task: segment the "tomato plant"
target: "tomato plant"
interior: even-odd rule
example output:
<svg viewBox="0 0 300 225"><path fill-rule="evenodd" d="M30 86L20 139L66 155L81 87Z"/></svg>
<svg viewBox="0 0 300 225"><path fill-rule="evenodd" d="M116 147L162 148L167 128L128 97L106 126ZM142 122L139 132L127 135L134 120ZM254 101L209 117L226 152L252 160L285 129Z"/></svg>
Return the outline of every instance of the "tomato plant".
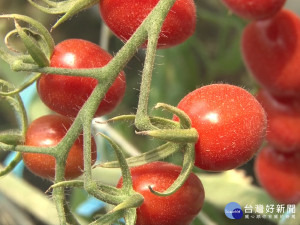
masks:
<svg viewBox="0 0 300 225"><path fill-rule="evenodd" d="M290 204L296 204L300 202L300 152L288 153L283 153L278 151L274 147L270 146L265 146L257 156L255 162L255 171L257 178L266 191L276 200L281 203Z"/></svg>
<svg viewBox="0 0 300 225"><path fill-rule="evenodd" d="M269 19L261 21L255 21L249 24L244 30L242 38L242 51L245 63L252 74L259 84L276 96L299 97L300 89L300 80L298 75L300 71L298 60L300 56L300 44L298 41L300 37L300 21L298 16L292 12L287 10L282 10L273 17Z"/></svg>
<svg viewBox="0 0 300 225"><path fill-rule="evenodd" d="M100 8L101 16L107 25L114 33L117 36L123 41L127 41L132 35L159 1L157 0L130 0L126 1L118 0L104 0L100 2ZM167 48L182 43L194 33L196 21L195 6L193 0L177 0L168 14L163 24L161 32L159 36L158 44L158 48Z"/></svg>
<svg viewBox="0 0 300 225"><path fill-rule="evenodd" d="M199 138L195 146L195 150L196 158L195 165L202 169L216 171L228 170L239 166L251 159L262 143L265 134L266 124L266 116L262 107L255 98L247 91L239 87L226 84L214 84L205 86L195 90L184 97L178 104L178 108L184 111L190 118L192 122L192 126L198 130Z"/></svg>
<svg viewBox="0 0 300 225"><path fill-rule="evenodd" d="M47 147L51 147L57 145L65 135L67 131L73 123L71 119L61 115L47 115L39 118L33 121L30 125L26 133L25 145L30 146ZM53 180L55 175L55 157L46 154L36 153L22 153L23 160L27 168L32 172L38 176ZM75 142L69 152L66 162L65 175L65 179L70 179L75 178L79 176L83 173L83 138L81 135ZM95 163L97 156L97 154L95 142L92 142L92 162Z"/></svg>
<svg viewBox="0 0 300 225"><path fill-rule="evenodd" d="M37 82L37 88L39 95L42 100L48 107L56 112L66 116L75 117L92 92L98 82L101 82L93 78L76 76L64 76L56 74L43 74ZM60 43L56 46L52 55L50 65L51 67L68 68L89 68L102 67L108 63L112 58L112 56L97 45L85 40L77 39L69 39ZM124 73L122 71L108 90L104 98L101 102L94 116L99 116L104 115L112 111L120 102L125 94L126 82Z"/></svg>
<svg viewBox="0 0 300 225"><path fill-rule="evenodd" d="M234 13L243 18L254 20L260 20L269 18L275 15L283 6L286 1L287 0L222 0L225 5Z"/></svg>
<svg viewBox="0 0 300 225"><path fill-rule="evenodd" d="M156 191L165 191L177 178L182 168L173 164L162 162L153 162L140 166L131 168L131 172L133 183L133 189L144 196L144 202L137 210L137 220L136 225L187 225L191 223L202 207L204 199L204 190L201 182L195 174L191 173L185 183L180 189L170 196L158 196L150 191L149 186L150 186ZM123 181L121 177L117 187L121 187Z"/></svg>
<svg viewBox="0 0 300 225"><path fill-rule="evenodd" d="M266 111L268 119L268 126L266 136L267 141L272 145L279 151L289 152L296 151L300 150L300 110L298 107L297 102L295 102L291 99L290 101L278 99L272 96L265 90L260 90L257 96L258 101L261 103Z"/></svg>
<svg viewBox="0 0 300 225"><path fill-rule="evenodd" d="M22 159L33 173L51 180L53 184L45 188L52 194L54 206L46 207L56 209L53 216L50 211L40 213L43 208L31 203L34 194L30 194L25 206L19 208L37 209L38 213L29 211L35 216L45 215L46 224L124 224L130 225L173 224L227 224L231 202L242 209L248 205L263 206L274 203L262 189L254 186L248 173L253 171L252 163L246 163L257 153L266 135L270 147L283 158L288 158L288 164L299 170L296 160L299 149L296 142L297 130L291 127L299 117L298 45L299 29L298 16L286 10L275 13L285 1L268 5L268 0L263 0L254 4L236 4L251 12L253 19L243 33L242 49L247 66L255 74L258 67L267 78L265 84L257 74L256 79L268 96L262 102L267 113L256 98L249 93L255 92L257 88L250 77L241 76L247 73L242 62L239 39L247 21L231 16L219 0L200 1L186 0L100 0L27 0L37 9L50 14L62 14L58 19L39 14L28 16L17 14L1 14L0 34L6 33L0 48L0 86L0 99L14 115L15 124L1 125L0 136L0 158L8 153L11 161L0 167L0 177L10 174ZM288 186L293 192L285 195L278 189L276 196L288 196L289 202L296 203L300 199L293 194L298 188L298 174L291 169L285 177L292 177L288 182L271 180L278 187ZM257 223L265 224L270 221L291 225L294 219L290 212L271 218L262 216ZM287 146L280 148L271 142L271 128L278 111L278 128L285 137L272 137ZM35 86L42 101L51 109L61 115L49 115L38 119L28 126L28 121L45 113L39 107L49 111L36 95L29 98L27 94L36 91ZM113 118L106 114L112 111L123 98L126 84L131 90ZM17 196L26 185L11 185L14 199L24 199ZM95 166L96 151L93 137L97 137L97 147L101 152L101 162ZM279 120L288 115L295 119L287 125L279 125ZM272 172L281 169L278 179L288 170L278 162ZM0 192L11 183L1 178ZM258 18L259 7L264 7L264 19ZM87 40L95 40L99 36L101 48ZM127 85L123 69L136 75L127 76ZM275 156L273 161L263 173L274 167ZM26 7L22 8L22 13L32 15ZM237 223L253 224L252 215L250 220ZM73 21L69 19L85 9ZM182 95L194 89L179 102ZM101 22L94 15L100 12ZM232 81L238 86L223 84ZM63 41L56 45L56 37ZM267 129L267 116L271 123ZM288 209L299 211L297 206ZM82 174L82 179L72 179ZM135 84L141 84L138 92ZM167 115L176 115L171 120ZM68 20L67 26L60 25ZM241 87L246 85L249 92ZM25 3L12 3L19 6Z"/></svg>

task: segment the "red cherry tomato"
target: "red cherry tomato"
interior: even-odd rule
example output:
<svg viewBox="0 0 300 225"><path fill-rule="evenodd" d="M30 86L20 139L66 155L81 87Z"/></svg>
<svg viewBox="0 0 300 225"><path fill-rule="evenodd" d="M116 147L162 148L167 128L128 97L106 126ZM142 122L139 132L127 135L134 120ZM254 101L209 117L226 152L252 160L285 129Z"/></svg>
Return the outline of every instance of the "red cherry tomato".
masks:
<svg viewBox="0 0 300 225"><path fill-rule="evenodd" d="M274 199L281 203L288 204L298 204L300 201L300 152L288 153L290 154L280 152L270 146L267 146L258 154L255 163L255 174L261 185Z"/></svg>
<svg viewBox="0 0 300 225"><path fill-rule="evenodd" d="M37 90L42 101L51 109L60 114L71 117L75 117L94 89L97 83L96 79L86 77L66 76L54 74L43 74L37 82ZM112 56L98 46L88 41L77 39L70 39L57 44L51 57L50 66L52 67L67 68L93 68L105 66L112 58ZM124 73L122 71L109 89L104 98L101 102L96 112L95 116L99 116L104 115L112 111L120 102L124 95L126 85Z"/></svg>
<svg viewBox="0 0 300 225"><path fill-rule="evenodd" d="M243 33L242 40L242 51L245 62L249 70L257 81L266 89L272 93L272 95L280 97L300 97L300 81L299 77L300 71L300 66L299 62L300 54L300 21L297 15L287 10L282 10L273 17L267 20L253 22L247 26Z"/></svg>
<svg viewBox="0 0 300 225"><path fill-rule="evenodd" d="M49 147L57 145L64 136L72 124L72 120L67 117L59 115L47 115L39 118L33 121L28 128L26 135L25 141L25 145L30 146L45 147ZM55 158L49 155L36 153L22 153L23 159L26 166L30 171L39 176L45 178L54 180L55 174ZM83 154L83 136L79 136L70 150L67 159L66 164L65 175L65 179L71 179L80 176L83 172L84 167ZM94 164L97 157L96 146L94 141L92 141L92 163Z"/></svg>
<svg viewBox="0 0 300 225"><path fill-rule="evenodd" d="M137 210L137 218L136 225L189 225L201 209L204 201L204 190L201 181L195 174L191 173L189 177L181 188L173 194L167 197L160 197L150 192L148 186L150 185L155 191L164 192L176 179L182 169L181 167L165 162L153 162L137 167L131 168L131 173L133 181L133 189L143 195L144 201L142 205ZM124 180L121 178L117 186L120 188Z"/></svg>
<svg viewBox="0 0 300 225"><path fill-rule="evenodd" d="M239 87L226 84L214 84L212 85L204 86L190 93L183 98L178 105L178 108L182 110L190 117L193 127L198 131L199 137L198 141L195 146L195 165L201 169L213 171L220 171L232 169L242 165L252 158L262 143L265 134L266 124L266 116L262 107L255 98L247 91Z"/></svg>
<svg viewBox="0 0 300 225"><path fill-rule="evenodd" d="M281 100L277 99L271 95L265 90L260 90L257 96L258 101L262 104L267 114L268 120L268 126L266 134L266 138L271 145L275 147L278 151L291 152L300 150L300 109L298 104L297 106L297 102L293 101L288 102L287 99Z"/></svg>
<svg viewBox="0 0 300 225"><path fill-rule="evenodd" d="M110 29L114 32L117 37L124 41L128 40L160 0L102 0L100 3L100 11L102 18ZM158 48L167 48L182 43L194 33L196 21L195 5L193 0L177 0L169 12L163 25L158 42Z"/></svg>
<svg viewBox="0 0 300 225"><path fill-rule="evenodd" d="M259 20L269 18L273 16L275 14L282 8L286 1L287 0L222 0L225 5L236 14L241 17L246 19L255 20Z"/></svg>

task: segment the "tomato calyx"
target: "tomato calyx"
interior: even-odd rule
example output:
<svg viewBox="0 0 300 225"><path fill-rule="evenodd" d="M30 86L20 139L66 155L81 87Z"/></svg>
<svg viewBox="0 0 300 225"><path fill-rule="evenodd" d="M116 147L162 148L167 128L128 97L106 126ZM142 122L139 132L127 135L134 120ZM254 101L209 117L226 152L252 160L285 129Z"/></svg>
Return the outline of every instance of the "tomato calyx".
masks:
<svg viewBox="0 0 300 225"><path fill-rule="evenodd" d="M13 14L8 14L4 15L0 15L0 19L13 19L15 24L15 29L7 33L5 37L5 42L7 49L0 49L0 57L9 64L10 64L12 69L17 71L22 68L22 64L29 65L35 65L39 67L44 67L49 65L49 59L53 51L54 47L54 42L49 32L43 25L31 18L23 15ZM26 50L23 52L14 47L10 45L9 41L12 37L18 35ZM24 22L29 26L24 27L19 24L19 22Z"/></svg>
<svg viewBox="0 0 300 225"><path fill-rule="evenodd" d="M174 122L168 125L159 124L159 121L168 124L166 119L151 118L152 120L158 122L157 124L160 129L148 130L144 131L136 132L137 134L146 135L163 140L168 142L154 149L140 155L126 159L126 164L132 166L136 166L151 162L160 160L172 154L177 151L181 150L183 153L183 163L182 170L177 178L171 186L166 190L162 193L155 191L150 185L149 187L150 191L154 194L160 196L168 196L174 194L184 183L189 176L193 169L195 160L194 145L198 139L198 135L197 130L191 127L191 122L188 116L181 110L173 106L162 103L158 103L155 108L162 108L176 115L180 120L177 124L176 128L170 129L169 126L174 126ZM115 167L122 167L122 163L119 161L114 161L99 165L97 166L110 168ZM121 117L114 118L109 121L128 120L133 120L137 118L134 116L123 116Z"/></svg>
<svg viewBox="0 0 300 225"><path fill-rule="evenodd" d="M196 143L198 139L198 133L195 129L191 127L191 121L190 119L185 112L178 108L164 103L158 103L155 107L155 109L161 108L170 112L180 119L179 126L180 124L179 128L175 128L169 129L167 128L148 130L136 132L137 134L146 135L163 140L178 143Z"/></svg>

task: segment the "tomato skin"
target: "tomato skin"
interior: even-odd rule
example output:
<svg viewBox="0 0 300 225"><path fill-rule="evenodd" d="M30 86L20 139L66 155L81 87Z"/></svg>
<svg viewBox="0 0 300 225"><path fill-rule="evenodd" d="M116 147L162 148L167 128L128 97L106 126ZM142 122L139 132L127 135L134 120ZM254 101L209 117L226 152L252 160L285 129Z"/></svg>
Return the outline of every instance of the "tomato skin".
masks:
<svg viewBox="0 0 300 225"><path fill-rule="evenodd" d="M282 8L286 1L287 0L222 0L222 1L232 12L241 17L246 19L255 20L267 19L273 16Z"/></svg>
<svg viewBox="0 0 300 225"><path fill-rule="evenodd" d="M269 92L263 89L258 92L257 97L258 101L262 104L267 114L268 120L268 126L266 134L267 141L279 151L286 152L292 152L300 150L300 110L298 101L293 101L292 98L289 102L287 99L281 100L274 98L276 97L271 96Z"/></svg>
<svg viewBox="0 0 300 225"><path fill-rule="evenodd" d="M52 74L43 74L37 82L37 90L41 99L49 108L58 113L70 117L76 117L79 111L90 95L97 84L97 80L92 78L85 77L67 76ZM79 39L68 39L56 45L50 61L50 67L69 68L93 68L105 66L112 58L112 56L97 45L87 41ZM102 116L112 111L120 102L125 94L126 82L124 73L121 72L112 85L101 102L94 116Z"/></svg>
<svg viewBox="0 0 300 225"><path fill-rule="evenodd" d="M253 22L246 27L243 33L241 45L243 58L246 65L249 70L259 84L270 92L275 96L280 97L300 97L300 81L299 77L300 71L299 61L300 55L300 42L298 41L300 38L300 21L298 16L292 12L287 10L282 10L272 18L267 20Z"/></svg>
<svg viewBox="0 0 300 225"><path fill-rule="evenodd" d="M49 147L57 145L64 136L72 124L72 120L70 118L60 115L47 115L39 118L33 121L29 126L26 135L25 141L25 145L30 146L45 147ZM48 179L53 180L55 176L55 158L49 155L36 153L22 153L23 160L26 166L30 171L39 176ZM65 179L71 179L80 176L83 172L84 166L83 157L83 137L81 134L75 142L70 151L67 158L65 174ZM97 156L96 145L93 139L92 142L92 164L94 164L96 160Z"/></svg>
<svg viewBox="0 0 300 225"><path fill-rule="evenodd" d="M189 225L200 211L204 201L204 190L201 181L195 174L191 173L184 185L176 192L170 196L166 197L159 197L150 192L148 187L150 184L153 190L162 192L168 188L173 183L180 173L182 168L176 165L164 162L153 162L140 166L131 168L131 173L133 181L133 189L144 196L144 202L137 210L137 218L136 225ZM122 187L123 178L121 178L117 186L118 188Z"/></svg>
<svg viewBox="0 0 300 225"><path fill-rule="evenodd" d="M266 116L262 107L255 98L247 91L239 87L226 84L212 84L197 89L185 96L178 105L178 108L182 110L190 117L193 127L198 131L199 137L195 147L195 165L202 169L212 171L220 171L232 169L242 165L252 158L261 145L265 135L266 123Z"/></svg>
<svg viewBox="0 0 300 225"><path fill-rule="evenodd" d="M124 41L128 40L151 11L160 0L125 0L127 1L119 0L101 0L99 6L101 17L107 25L117 37ZM177 0L168 14L162 28L158 42L158 48L168 48L182 43L194 33L196 25L196 8L193 0ZM146 47L145 43L142 47Z"/></svg>
<svg viewBox="0 0 300 225"><path fill-rule="evenodd" d="M296 204L300 202L300 152L288 153L283 153L278 151L271 146L267 146L260 151L256 158L254 167L256 176L261 185L270 195L273 198L277 201L284 204Z"/></svg>

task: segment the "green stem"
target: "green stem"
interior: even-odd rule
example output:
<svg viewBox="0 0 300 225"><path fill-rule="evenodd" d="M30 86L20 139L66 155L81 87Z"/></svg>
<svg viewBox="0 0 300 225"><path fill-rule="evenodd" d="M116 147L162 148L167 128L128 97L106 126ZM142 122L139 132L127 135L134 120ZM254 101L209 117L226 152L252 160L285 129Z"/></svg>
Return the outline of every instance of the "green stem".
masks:
<svg viewBox="0 0 300 225"><path fill-rule="evenodd" d="M84 136L84 176L85 182L88 182L92 180L92 171L91 169L92 165L91 158L92 160L91 148L92 150L91 135L91 123L88 122L91 120L86 120L88 121L85 121L83 126Z"/></svg>
<svg viewBox="0 0 300 225"><path fill-rule="evenodd" d="M145 62L142 75L142 80L140 88L140 93L137 112L136 115L135 126L140 130L145 130L158 129L150 123L150 119L148 115L148 105L149 97L151 86L152 75L156 54L156 50L158 42L160 31L166 16L176 0L171 0L169 1L159 1L157 5L144 22L147 26L148 36L148 40L146 54ZM160 16L155 17L156 13Z"/></svg>
<svg viewBox="0 0 300 225"><path fill-rule="evenodd" d="M151 33L154 35L149 35L148 44L148 49L147 47L145 62L142 75L142 79L140 89L140 93L137 112L136 114L135 125L139 130L143 130L158 129L152 125L150 121L150 119L148 115L148 105L149 97L151 86L152 74L154 65L157 42L158 42L158 35L160 31L160 29L157 30L159 31L155 33Z"/></svg>
<svg viewBox="0 0 300 225"><path fill-rule="evenodd" d="M58 213L59 221L60 219L60 224L63 225L67 224L66 214L65 209L65 198L64 187L59 187L54 189L52 194L56 207ZM64 180L65 168L66 161L64 159L60 158L56 158L55 183L60 182Z"/></svg>

